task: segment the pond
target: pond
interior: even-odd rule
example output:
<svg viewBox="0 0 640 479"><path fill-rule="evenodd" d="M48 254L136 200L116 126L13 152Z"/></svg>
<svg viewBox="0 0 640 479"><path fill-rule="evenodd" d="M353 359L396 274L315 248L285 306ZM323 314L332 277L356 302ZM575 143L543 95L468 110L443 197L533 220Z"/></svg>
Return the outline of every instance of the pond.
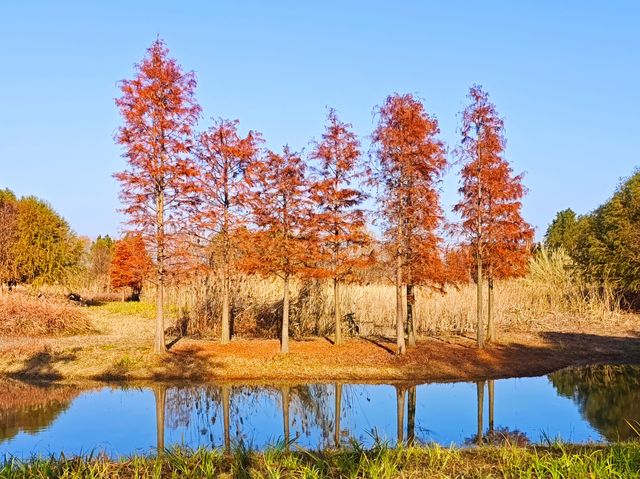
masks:
<svg viewBox="0 0 640 479"><path fill-rule="evenodd" d="M316 449L348 444L353 439L370 446L375 440L466 445L482 441L498 441L508 437L512 443L542 443L557 439L575 443L611 441L634 438L635 434L628 421L640 421L640 366L598 366L564 370L540 377L503 379L472 382L409 384L333 384L263 385L221 384L155 384L141 387L103 386L85 389L76 386L31 384L14 381L0 382L0 457L7 454L25 458L35 454L71 454L104 452L112 456L152 452L158 447L181 445L192 447L234 447L240 444L257 449L281 442Z"/></svg>

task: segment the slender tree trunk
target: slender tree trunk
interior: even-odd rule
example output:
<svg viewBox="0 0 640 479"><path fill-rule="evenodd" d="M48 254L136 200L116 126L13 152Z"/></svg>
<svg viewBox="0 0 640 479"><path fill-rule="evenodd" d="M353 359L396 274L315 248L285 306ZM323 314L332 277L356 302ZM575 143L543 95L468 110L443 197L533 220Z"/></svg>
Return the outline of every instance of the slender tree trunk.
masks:
<svg viewBox="0 0 640 479"><path fill-rule="evenodd" d="M408 345L412 347L416 346L416 342L414 320L414 313L415 297L414 286L410 280L407 285L407 323L408 341Z"/></svg>
<svg viewBox="0 0 640 479"><path fill-rule="evenodd" d="M493 436L494 428L494 380L488 380L488 384L489 418L489 423L488 428L489 436Z"/></svg>
<svg viewBox="0 0 640 479"><path fill-rule="evenodd" d="M224 441L224 446L225 452L229 453L231 448L230 447L230 389L231 389L229 385L222 385L221 388L222 397L223 415Z"/></svg>
<svg viewBox="0 0 640 479"><path fill-rule="evenodd" d="M477 436L476 440L477 444L482 444L483 440L483 423L484 401L484 391L485 381L479 381L476 383L477 387Z"/></svg>
<svg viewBox="0 0 640 479"><path fill-rule="evenodd" d="M340 383L335 383L335 421L334 440L336 448L340 447L341 441L341 428L340 424L341 414L341 408L342 386Z"/></svg>
<svg viewBox="0 0 640 479"><path fill-rule="evenodd" d="M402 288L403 288L402 279L402 258L400 253L398 252L396 262L396 323L397 345L397 353L402 354L406 353L404 323L404 314Z"/></svg>
<svg viewBox="0 0 640 479"><path fill-rule="evenodd" d="M407 431L407 440L408 444L412 445L415 441L415 424L416 402L417 390L415 385L409 388L408 393L408 408Z"/></svg>
<svg viewBox="0 0 640 479"><path fill-rule="evenodd" d="M290 420L289 411L290 391L288 386L283 386L281 389L282 409L283 421L283 429L285 445L286 450L289 450L290 440Z"/></svg>
<svg viewBox="0 0 640 479"><path fill-rule="evenodd" d="M165 451L164 430L165 404L166 402L166 388L162 385L156 385L153 389L155 399L156 421L157 451L158 455L161 455Z"/></svg>
<svg viewBox="0 0 640 479"><path fill-rule="evenodd" d="M164 284L165 278L164 249L165 245L164 228L164 196L163 192L158 192L156 202L156 235L157 257L157 265L156 272L157 280L156 303L156 327L154 349L154 353L162 353L166 351L164 329Z"/></svg>
<svg viewBox="0 0 640 479"><path fill-rule="evenodd" d="M228 344L230 341L230 307L229 288L230 290L229 268L227 262L225 261L224 269L223 276L224 274L222 292L222 306L221 329L221 344Z"/></svg>
<svg viewBox="0 0 640 479"><path fill-rule="evenodd" d="M281 342L281 353L289 353L289 285L289 275L287 274L284 278L283 310L282 317Z"/></svg>
<svg viewBox="0 0 640 479"><path fill-rule="evenodd" d="M399 386L396 386L397 410L397 442L400 446L404 441L404 423L405 401L405 389Z"/></svg>
<svg viewBox="0 0 640 479"><path fill-rule="evenodd" d="M338 345L342 343L341 324L340 296L340 284L337 278L333 278L334 296L334 308L335 330L335 344Z"/></svg>
<svg viewBox="0 0 640 479"><path fill-rule="evenodd" d="M230 280L229 254L230 256L229 239L228 200L225 199L225 203L223 222L223 279L222 302L221 333L221 344L228 344L230 341L230 300L229 296ZM229 195L225 190L225 198Z"/></svg>
<svg viewBox="0 0 640 479"><path fill-rule="evenodd" d="M485 340L484 335L483 312L483 282L482 261L482 257L479 253L476 255L477 269L477 344L480 349L484 348L484 342Z"/></svg>
<svg viewBox="0 0 640 479"><path fill-rule="evenodd" d="M495 328L493 307L494 291L493 271L491 266L489 266L488 271L488 286L487 309L488 314L487 333L487 342L493 342L495 339Z"/></svg>

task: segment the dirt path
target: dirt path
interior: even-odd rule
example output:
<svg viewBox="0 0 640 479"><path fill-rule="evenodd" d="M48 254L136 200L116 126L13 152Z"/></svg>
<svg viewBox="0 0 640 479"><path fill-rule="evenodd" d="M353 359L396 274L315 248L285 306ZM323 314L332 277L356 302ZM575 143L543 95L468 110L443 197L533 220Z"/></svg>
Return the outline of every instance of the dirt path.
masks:
<svg viewBox="0 0 640 479"><path fill-rule="evenodd" d="M392 381L442 381L540 375L568 366L604 363L640 363L640 327L633 321L617 325L602 325L571 324L556 331L502 333L498 344L484 350L477 349L472 338L461 336L447 336L423 339L402 358L394 354L394 343L384 339L351 339L336 347L326 338L292 341L290 354L280 356L278 340L236 340L225 346L213 341L184 338L176 342L167 354L159 356L151 354L153 321L142 317L111 314L97 308L90 313L97 332L89 335L54 338L0 338L0 376L37 379L74 380L136 380L195 379L283 381L303 380ZM614 336L607 331L618 331Z"/></svg>

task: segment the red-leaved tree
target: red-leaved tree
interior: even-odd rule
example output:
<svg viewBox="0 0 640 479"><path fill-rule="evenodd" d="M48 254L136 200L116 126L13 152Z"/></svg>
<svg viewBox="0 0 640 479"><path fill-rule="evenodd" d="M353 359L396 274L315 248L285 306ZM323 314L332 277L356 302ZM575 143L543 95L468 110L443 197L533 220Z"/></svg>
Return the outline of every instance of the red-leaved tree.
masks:
<svg viewBox="0 0 640 479"><path fill-rule="evenodd" d="M245 173L256 160L259 152L260 135L250 131L246 137L239 137L237 130L238 122L219 119L207 131L200 134L195 155L200 167L200 185L199 224L203 229L204 234L209 241L210 267L219 262L222 279L221 344L230 342L230 287L232 264L238 250L238 241L234 233L245 224L247 208L246 203L249 187Z"/></svg>
<svg viewBox="0 0 640 479"><path fill-rule="evenodd" d="M200 108L195 99L196 78L193 72L184 72L175 59L171 59L163 41L157 39L148 50L142 62L136 66L136 74L133 79L121 81L122 96L115 101L124 121L116 136L116 142L123 146L128 165L126 170L115 174L121 185L120 197L125 206L123 210L127 215L129 224L140 233L154 255L157 312L154 352L162 352L166 350L164 338L164 288L168 272L183 250L186 223L184 211L193 204L192 194L196 193L197 186L194 180L196 169L189 155L192 144L192 131L200 112Z"/></svg>
<svg viewBox="0 0 640 479"><path fill-rule="evenodd" d="M122 289L124 298L124 288L131 288L131 300L138 301L145 281L152 267L152 263L147 251L143 238L137 234L130 234L115 242L113 253L109 270L110 284L113 289Z"/></svg>
<svg viewBox="0 0 640 479"><path fill-rule="evenodd" d="M367 176L367 171L360 162L359 142L350 125L340 122L335 111L331 109L328 116L328 122L321 141L315 145L310 157L319 162L319 178L313 183L312 196L318 210L316 218L320 243L321 273L329 277L333 281L334 300L335 344L340 344L342 340L341 330L340 287L341 283L352 278L355 270L369 264L369 258L362 249L370 242L365 229L365 212L360 206L367 196L356 186Z"/></svg>
<svg viewBox="0 0 640 479"><path fill-rule="evenodd" d="M246 270L267 275L275 275L283 279L283 303L281 327L281 353L287 353L289 349L289 288L291 278L303 272L308 268L309 260L314 248L312 234L314 230L312 206L309 196L309 187L305 172L305 164L298 154L285 147L281 155L268 150L264 159L254 163L248 174L252 187L250 203L253 223L256 229L246 236L247 240L243 247L245 253L242 260L242 265Z"/></svg>
<svg viewBox="0 0 640 479"><path fill-rule="evenodd" d="M440 249L441 239L437 232L442 219L442 210L440 205L438 184L447 164L444 145L437 137L439 130L437 121L426 112L422 103L411 95L395 95L388 97L379 110L379 123L373 135L373 142L378 163L373 179L382 189L379 199L382 214L386 222L385 236L393 252L395 267L397 349L399 354L405 353L405 309L403 305L403 287L407 288L407 304L406 311L409 345L416 344L413 322L413 285L433 280L440 281L442 276Z"/></svg>
<svg viewBox="0 0 640 479"><path fill-rule="evenodd" d="M486 266L489 283L489 294L487 339L494 340L494 327L492 309L493 278L523 274L529 253L529 246L533 238L533 229L521 216L521 200L525 192L522 182L522 174L514 177L510 165L504 158L505 141L503 120L499 116L493 103L489 101L488 94L478 86L472 86L469 94L470 104L463 112L461 129L462 139L457 155L462 163L460 192L462 199L453 209L462 216L461 230L475 258L477 290L477 346L483 349L485 341L482 292Z"/></svg>

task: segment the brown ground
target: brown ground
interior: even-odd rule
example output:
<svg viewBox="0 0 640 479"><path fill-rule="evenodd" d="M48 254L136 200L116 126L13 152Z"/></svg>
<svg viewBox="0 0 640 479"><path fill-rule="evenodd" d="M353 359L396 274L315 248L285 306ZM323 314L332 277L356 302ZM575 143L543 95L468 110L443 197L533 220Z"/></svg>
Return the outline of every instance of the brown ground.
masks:
<svg viewBox="0 0 640 479"><path fill-rule="evenodd" d="M98 333L87 335L53 338L0 338L0 375L17 378L69 380L136 380L195 379L286 381L302 380L397 381L459 380L538 375L569 366L603 363L640 363L640 325L636 316L627 315L616 323L554 322L555 330L532 332L501 332L499 343L484 350L478 350L472 338L458 335L422 339L403 356L394 355L394 342L383 338L351 339L336 347L326 337L291 342L289 355L279 355L279 342L275 340L236 340L225 346L213 341L184 338L174 343L166 355L153 355L150 350L153 332L153 320L107 312L100 308L92 308L91 316Z"/></svg>

